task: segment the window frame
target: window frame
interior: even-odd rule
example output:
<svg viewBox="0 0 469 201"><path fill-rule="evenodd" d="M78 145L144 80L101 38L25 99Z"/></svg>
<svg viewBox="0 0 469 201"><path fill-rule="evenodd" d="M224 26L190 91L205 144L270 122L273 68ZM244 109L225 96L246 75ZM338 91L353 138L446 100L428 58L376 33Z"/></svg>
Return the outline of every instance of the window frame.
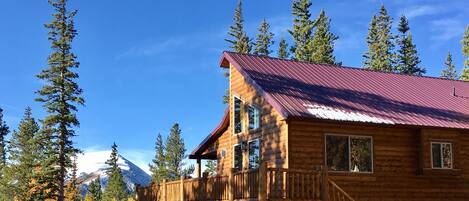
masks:
<svg viewBox="0 0 469 201"><path fill-rule="evenodd" d="M248 154L247 158L248 162L247 167L249 170L253 170L259 168L261 161L261 143L259 138L254 139L250 140L247 143L247 156ZM258 145L259 159L259 163L257 167L252 169L250 167L250 148L249 143L256 141L257 141Z"/></svg>
<svg viewBox="0 0 469 201"><path fill-rule="evenodd" d="M329 172L338 173L359 174L373 174L374 172L374 143L373 136L359 135L338 134L330 133L326 133L324 136L324 164L327 165L327 136L333 136L348 137L348 155L349 153L348 160L348 170L346 171L329 170L329 168L327 168L328 173ZM351 159L351 138L364 138L372 140L370 144L371 148L371 171L367 172L355 172L351 171L351 164L352 166Z"/></svg>
<svg viewBox="0 0 469 201"><path fill-rule="evenodd" d="M454 169L454 159L453 146L451 142L433 141L431 141L430 144L430 151L431 167L432 169L443 170L450 170ZM441 146L445 144L447 144L450 146L450 150L451 154L450 153L451 159L451 167L447 168L448 167L443 167L443 146ZM439 144L440 146L440 153L441 167L434 167L433 158L433 144Z"/></svg>
<svg viewBox="0 0 469 201"><path fill-rule="evenodd" d="M244 152L242 143L238 143L233 145L233 149L231 150L233 150L232 154L233 152L232 163L232 169L235 169L235 171L243 171L244 165L244 155L243 151ZM235 159L236 161L235 152L235 148L236 146L240 146L241 150L241 168L239 170L235 168Z"/></svg>
<svg viewBox="0 0 469 201"><path fill-rule="evenodd" d="M249 104L248 106L247 104L247 118L248 116L247 121L248 119L247 125L248 131L252 132L255 131L259 130L261 127L261 112L260 107L256 106L258 105L253 104ZM257 110L258 114L258 118L257 119L258 123L257 128L252 128L251 130L250 125L250 118L249 109L251 108L255 108L253 109Z"/></svg>
<svg viewBox="0 0 469 201"><path fill-rule="evenodd" d="M239 135L244 133L245 129L244 127L245 127L244 119L243 117L245 102L241 97L237 95L233 95L232 104L233 102L233 135ZM241 101L240 112L241 132L236 132L235 114L235 100L237 99Z"/></svg>

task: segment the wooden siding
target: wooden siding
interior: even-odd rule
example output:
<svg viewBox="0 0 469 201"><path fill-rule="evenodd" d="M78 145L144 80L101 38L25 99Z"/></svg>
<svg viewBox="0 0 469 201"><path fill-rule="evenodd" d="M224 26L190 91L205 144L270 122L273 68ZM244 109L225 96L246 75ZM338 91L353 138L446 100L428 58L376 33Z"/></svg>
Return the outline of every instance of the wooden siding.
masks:
<svg viewBox="0 0 469 201"><path fill-rule="evenodd" d="M378 201L411 200L469 200L469 132L443 129L423 129L357 125L339 123L328 123L309 121L291 120L289 124L289 138L290 147L289 152L290 168L311 169L316 165L323 165L325 152L325 134L339 134L373 136L373 173L345 173L329 172L330 178L334 181L356 200L363 201L380 200ZM431 170L430 141L435 140L453 142L453 154L454 170Z"/></svg>
<svg viewBox="0 0 469 201"><path fill-rule="evenodd" d="M243 114L244 128L242 134L233 135L233 118L234 112L230 112L230 125L226 132L219 138L215 144L217 148L218 164L218 174L228 174L232 167L233 159L233 146L242 142L247 142L256 139L261 139L260 143L261 159L269 162L269 167L278 167L287 168L288 166L286 137L287 129L286 123L275 109L262 98L250 84L245 81L243 76L234 68L230 66L230 100L229 104L231 111L233 107L233 95L244 101ZM248 131L247 127L248 123L247 106L252 104L260 109L261 121L261 128L254 131ZM244 154L243 167L247 167L248 163L247 152L245 149ZM221 153L224 149L226 153L223 158Z"/></svg>

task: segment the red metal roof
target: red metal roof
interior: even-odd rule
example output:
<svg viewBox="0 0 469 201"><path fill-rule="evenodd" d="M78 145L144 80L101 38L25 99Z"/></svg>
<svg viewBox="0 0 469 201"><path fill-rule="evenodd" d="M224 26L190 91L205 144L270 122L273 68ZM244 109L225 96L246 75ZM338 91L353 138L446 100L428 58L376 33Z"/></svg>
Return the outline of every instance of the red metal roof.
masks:
<svg viewBox="0 0 469 201"><path fill-rule="evenodd" d="M469 129L469 82L451 80L421 76L414 76L380 72L357 68L343 67L278 59L269 57L224 52L220 65L227 68L230 62L258 91L285 118L297 117L302 118L312 118L342 121L362 122L384 124L412 125L417 126L454 128Z"/></svg>

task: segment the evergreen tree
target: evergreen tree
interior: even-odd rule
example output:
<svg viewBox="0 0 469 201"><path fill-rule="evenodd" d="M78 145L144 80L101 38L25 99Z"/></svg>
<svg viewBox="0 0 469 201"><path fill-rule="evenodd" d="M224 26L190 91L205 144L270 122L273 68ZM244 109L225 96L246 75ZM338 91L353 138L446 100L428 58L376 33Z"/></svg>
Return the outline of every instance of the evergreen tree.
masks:
<svg viewBox="0 0 469 201"><path fill-rule="evenodd" d="M292 6L292 10L293 10L292 14L294 15L293 24L293 29L289 31L293 38L294 44L291 48L293 55L294 59L301 61L308 61L308 58L310 58L311 54L308 50L307 46L309 41L311 40L312 31L316 24L310 20L311 15L309 9L312 4L311 4L310 0L294 0Z"/></svg>
<svg viewBox="0 0 469 201"><path fill-rule="evenodd" d="M81 201L81 198L79 186L77 183L77 169L76 158L75 156L72 167L71 177L66 186L65 191L65 200L70 201Z"/></svg>
<svg viewBox="0 0 469 201"><path fill-rule="evenodd" d="M29 192L32 187L33 177L34 162L35 160L33 152L35 148L34 142L34 138L39 130L39 126L36 121L32 116L31 108L27 107L25 111L23 118L20 122L18 132L14 131L12 135L9 145L9 161L12 163L8 169L9 175L9 180L13 181L11 190L15 197L19 200L34 200Z"/></svg>
<svg viewBox="0 0 469 201"><path fill-rule="evenodd" d="M58 155L56 163L51 167L58 167L58 172L57 179L58 184L57 189L48 189L57 194L57 200L64 201L64 189L67 172L67 168L71 168L72 165L70 157L76 154L78 151L73 145L72 138L76 135L73 129L74 126L79 126L79 122L76 116L77 105L84 105L84 100L81 96L82 91L76 82L79 75L71 70L79 67L79 63L76 60L76 56L72 52L72 42L77 33L75 29L73 19L77 12L76 10L70 11L67 10L67 0L49 0L49 4L53 7L55 11L52 22L46 25L49 30L49 40L51 43L52 52L48 59L48 68L42 71L37 77L45 81L46 84L37 93L41 96L35 100L43 103L49 114L44 120L44 124L51 129L55 145L58 151Z"/></svg>
<svg viewBox="0 0 469 201"><path fill-rule="evenodd" d="M3 119L3 110L4 109L0 108L0 175L2 175L3 171L3 170L6 166L6 136L7 136L9 132L9 128L6 124L6 123Z"/></svg>
<svg viewBox="0 0 469 201"><path fill-rule="evenodd" d="M186 153L185 155L186 150L184 141L181 136L181 130L178 123L175 123L171 129L165 145L166 149L166 158L168 175L168 179L173 180L179 179L180 176L183 175L183 168L184 164L183 159L186 158Z"/></svg>
<svg viewBox="0 0 469 201"><path fill-rule="evenodd" d="M35 158L34 163L33 173L32 175L33 179L31 191L31 197L35 200L57 200L58 179L59 175L59 169L55 167L57 164L58 157L58 153L56 150L56 145L53 140L53 132L51 128L47 126L46 127L43 122L43 127L39 131L33 139L34 145L33 158Z"/></svg>
<svg viewBox="0 0 469 201"><path fill-rule="evenodd" d="M274 42L272 39L274 35L274 34L269 31L270 27L269 23L264 19L261 23L258 29L259 32L257 36L253 54L258 55L268 56L272 51L270 50L270 46L274 44Z"/></svg>
<svg viewBox="0 0 469 201"><path fill-rule="evenodd" d="M398 31L400 32L400 36L398 41L399 47L397 58L398 59L397 68L396 70L401 74L420 75L424 74L427 71L423 68L419 67L420 60L417 53L416 46L412 41L412 37L409 26L407 18L405 16L401 16L399 25L398 26Z"/></svg>
<svg viewBox="0 0 469 201"><path fill-rule="evenodd" d="M456 70L455 65L454 65L452 60L452 56L450 52L448 52L447 58L445 64L445 69L442 70L441 73L440 77L442 78L454 80L458 79L457 71Z"/></svg>
<svg viewBox="0 0 469 201"><path fill-rule="evenodd" d="M333 54L334 48L334 41L339 38L333 34L330 29L330 20L325 13L324 10L321 10L320 14L316 21L316 29L311 40L309 41L307 46L308 52L311 52L311 57L307 60L315 63L330 64L336 64L335 58Z"/></svg>
<svg viewBox="0 0 469 201"><path fill-rule="evenodd" d="M464 57L465 55L464 67L461 74L461 80L468 81L469 81L469 25L468 25L465 32L464 36L461 42L462 44L462 50Z"/></svg>
<svg viewBox="0 0 469 201"><path fill-rule="evenodd" d="M285 39L282 38L280 41L279 45L278 54L278 58L283 59L287 59L289 56L289 52L287 51L288 45Z"/></svg>
<svg viewBox="0 0 469 201"><path fill-rule="evenodd" d="M377 70L387 72L394 72L395 55L393 53L394 45L393 41L395 37L391 34L392 18L388 15L384 5L382 5L379 12L378 16L374 15L370 24L369 30L367 38L368 50L364 55L365 60L364 62L364 66L369 69Z"/></svg>
<svg viewBox="0 0 469 201"><path fill-rule="evenodd" d="M464 81L469 81L469 67L464 67L461 74L460 79Z"/></svg>
<svg viewBox="0 0 469 201"><path fill-rule="evenodd" d="M206 171L209 175L213 176L217 174L217 161L215 160L208 160L206 164L205 165L205 173Z"/></svg>
<svg viewBox="0 0 469 201"><path fill-rule="evenodd" d="M112 146L112 151L110 157L106 162L107 166L109 167L105 170L108 176L108 182L103 195L103 200L106 201L122 201L127 200L128 196L127 188L122 175L121 170L118 165L118 156L117 145L114 143Z"/></svg>
<svg viewBox="0 0 469 201"><path fill-rule="evenodd" d="M150 169L152 173L152 182L158 184L164 179L166 179L167 175L166 167L165 148L161 134L158 134L155 144L155 157L152 161L152 164L149 165Z"/></svg>
<svg viewBox="0 0 469 201"><path fill-rule="evenodd" d="M3 110L4 109L0 108L0 200L8 200L12 197L10 197L10 193L7 187L9 186L7 186L9 182L8 175L6 175L7 162L6 157L6 136L7 136L9 132L9 128L6 124L6 123L3 119Z"/></svg>
<svg viewBox="0 0 469 201"><path fill-rule="evenodd" d="M88 189L87 197L89 196L94 201L101 201L102 199L101 181L100 176L99 176L89 184Z"/></svg>
<svg viewBox="0 0 469 201"><path fill-rule="evenodd" d="M230 28L228 34L231 38L232 39L225 39L229 44L230 42L230 47L234 52L241 53L246 53L244 54L250 53L251 49L250 40L245 31L244 30L244 22L242 14L242 4L241 0L238 0L238 2L237 6L235 10L234 20L234 24L230 26Z"/></svg>

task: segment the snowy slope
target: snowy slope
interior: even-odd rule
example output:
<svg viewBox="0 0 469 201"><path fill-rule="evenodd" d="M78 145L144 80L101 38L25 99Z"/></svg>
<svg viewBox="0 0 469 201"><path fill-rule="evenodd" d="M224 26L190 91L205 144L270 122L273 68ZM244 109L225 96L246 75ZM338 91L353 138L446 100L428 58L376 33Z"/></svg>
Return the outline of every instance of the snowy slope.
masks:
<svg viewBox="0 0 469 201"><path fill-rule="evenodd" d="M87 186L90 182L98 177L98 174L101 178L101 182L102 186L106 186L108 178L105 172L106 165L105 162L109 157L112 151L99 151L97 152L87 152L78 156L77 162L78 172L79 178L78 179L79 183L83 183L82 188L86 193ZM147 173L137 166L130 161L119 155L118 164L122 171L123 176L128 188L129 192L132 192L135 184L148 185L150 181L151 177Z"/></svg>

